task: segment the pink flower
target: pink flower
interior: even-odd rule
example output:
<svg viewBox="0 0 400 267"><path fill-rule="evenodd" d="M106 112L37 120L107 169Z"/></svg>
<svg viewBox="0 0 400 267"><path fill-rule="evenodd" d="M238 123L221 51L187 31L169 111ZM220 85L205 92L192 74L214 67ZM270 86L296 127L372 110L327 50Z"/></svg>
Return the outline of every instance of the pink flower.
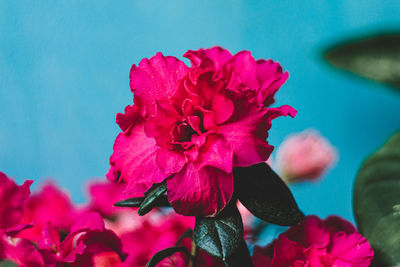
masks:
<svg viewBox="0 0 400 267"><path fill-rule="evenodd" d="M127 212L132 213L132 209L115 207L114 204L119 201L129 198L130 197L122 193L124 188L124 184L113 183L107 180L100 180L98 181L94 180L90 182L88 187L89 199L89 203L86 208L86 210L99 212L103 217L112 217L121 212Z"/></svg>
<svg viewBox="0 0 400 267"><path fill-rule="evenodd" d="M82 215L77 219L72 227L69 235L61 242L58 230L50 224L44 227L42 238L39 243L39 249L46 263L46 267L57 266L62 263L66 266L99 266L100 262L104 266L121 266L126 255L122 251L122 244L119 238L111 231L105 228L103 220L99 214L94 212Z"/></svg>
<svg viewBox="0 0 400 267"><path fill-rule="evenodd" d="M324 137L320 136L318 132L310 130L303 131L305 132L290 136L278 147L277 154L277 164L282 173L283 178L288 182L297 182L305 180L314 180L320 177L327 169L333 165L337 158L336 150Z"/></svg>
<svg viewBox="0 0 400 267"><path fill-rule="evenodd" d="M7 177L4 173L0 172L0 229L6 229L17 225L20 221L23 214L23 210L25 201L30 193L30 186L34 181L30 180L25 181L23 185L19 186L11 179Z"/></svg>
<svg viewBox="0 0 400 267"><path fill-rule="evenodd" d="M152 256L156 253L167 248L175 246L180 237L188 230L194 227L194 217L182 216L172 212L163 214L157 211L149 214L142 223L141 226L130 232L127 232L121 235L124 251L129 254L123 266L136 267L145 266ZM186 254L179 252L165 259L156 266L163 267L185 267L189 265L189 258ZM215 267L224 266L222 261L211 256L199 249L197 257L196 266L201 267L211 266ZM182 241L179 245L184 245L190 252L192 244L191 240L187 238Z"/></svg>
<svg viewBox="0 0 400 267"><path fill-rule="evenodd" d="M7 177L4 173L0 172L0 252L0 260L6 259L11 261L22 267L41 267L44 263L40 254L36 249L33 243L27 239L16 237L20 232L32 227L32 224L21 224L20 222L23 215L24 205L30 193L30 185L34 182L30 180L25 181L23 185L19 186L11 179Z"/></svg>
<svg viewBox="0 0 400 267"><path fill-rule="evenodd" d="M274 94L288 77L279 64L269 60L255 60L248 51L244 51L232 56L228 51L218 47L187 52L184 56L190 59L192 66L188 67L181 61L173 57L164 57L160 52L150 59L143 59L138 66L133 65L130 74L130 84L134 97L134 105L125 107L125 114L117 113L117 122L123 132L118 135L114 145L114 152L110 159L111 167L107 176L110 180L127 183L125 191L130 194L142 195L155 183L166 181L168 198L176 212L186 215L211 216L219 212L231 198L233 191L233 183L232 168L240 166L249 166L266 160L273 149L266 141L272 119L284 115L294 116L296 111L288 106L273 108L269 107L274 101Z"/></svg>
<svg viewBox="0 0 400 267"><path fill-rule="evenodd" d="M42 237L42 228L51 222L51 225L59 230L68 233L78 214L78 210L74 207L68 194L64 192L51 182L48 182L41 186L40 191L33 194L27 199L22 220L20 221L23 223L33 223L33 228L23 231L19 236L29 239L36 242Z"/></svg>
<svg viewBox="0 0 400 267"><path fill-rule="evenodd" d="M128 253L129 255L126 262L126 266L145 266L152 256L159 251L175 245L175 244L184 232L189 229L193 229L194 225L194 218L178 215L174 213L163 214L159 212L153 212L144 218L140 226L133 230L134 231L127 232L121 235L124 251Z"/></svg>
<svg viewBox="0 0 400 267"><path fill-rule="evenodd" d="M44 261L41 254L37 250L35 246L32 242L28 240L23 238L15 237L15 234L20 232L19 231L5 232L4 230L0 230L0 260L7 260L11 261L15 263L21 267L40 267L44 266ZM19 230L25 230L23 228Z"/></svg>
<svg viewBox="0 0 400 267"><path fill-rule="evenodd" d="M147 220L147 217L139 216L137 213L137 208L123 208L115 207L114 204L129 197L129 196L122 194L124 186L123 184L113 183L107 180L103 181L91 181L88 188L89 198L89 204L83 209L87 212L92 212L94 211L100 213L103 217L106 227L107 228L113 231L120 236L127 232L133 231L141 227L142 223Z"/></svg>
<svg viewBox="0 0 400 267"><path fill-rule="evenodd" d="M277 240L265 248L255 247L254 251L253 260L255 267L269 267L302 266L324 267L333 266L356 267L365 267L370 266L374 253L367 240L360 234L359 234L351 223L335 216L331 216L324 220L322 220L315 216L307 216L299 225L291 227L289 230L279 236Z"/></svg>

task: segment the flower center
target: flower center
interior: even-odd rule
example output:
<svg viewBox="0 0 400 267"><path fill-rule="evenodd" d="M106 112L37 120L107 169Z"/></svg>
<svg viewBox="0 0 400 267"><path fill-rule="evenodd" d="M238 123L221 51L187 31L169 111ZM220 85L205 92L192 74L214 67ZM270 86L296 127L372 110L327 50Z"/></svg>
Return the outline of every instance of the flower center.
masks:
<svg viewBox="0 0 400 267"><path fill-rule="evenodd" d="M189 124L189 123L185 121L180 121L182 122L178 122L171 132L171 136L172 138L170 144L171 145L170 150L186 150L190 148L190 147L194 145L191 141L191 139L192 135L197 133L193 130L193 129Z"/></svg>

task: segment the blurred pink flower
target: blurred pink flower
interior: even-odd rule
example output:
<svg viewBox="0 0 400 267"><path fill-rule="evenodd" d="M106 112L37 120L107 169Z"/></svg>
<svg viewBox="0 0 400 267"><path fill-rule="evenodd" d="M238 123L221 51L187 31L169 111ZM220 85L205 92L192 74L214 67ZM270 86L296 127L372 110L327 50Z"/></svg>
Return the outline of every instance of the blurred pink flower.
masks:
<svg viewBox="0 0 400 267"><path fill-rule="evenodd" d="M271 60L255 60L248 51L243 51L232 56L228 51L218 47L208 49L188 52L184 55L193 63L190 68L175 57L165 57L160 53L149 59L143 59L138 66L133 65L130 74L130 86L134 96L134 105L125 107L125 114L117 113L117 122L122 130L116 139L113 153L110 159L111 168L107 176L110 180L127 183L126 193L142 195L154 184L166 180L169 200L176 212L186 215L211 216L219 212L230 201L233 191L233 183L232 168L239 166L249 166L266 160L274 148L266 142L272 119L284 115L295 115L296 111L288 106L273 108L269 107L274 101L274 94L288 77L288 72L282 72L281 66Z"/></svg>
<svg viewBox="0 0 400 267"><path fill-rule="evenodd" d="M155 215L149 217L139 216L137 213L137 208L128 208L126 207L122 208L113 206L117 202L129 198L129 196L122 193L125 184L114 183L107 180L92 180L88 185L89 202L83 209L87 212L99 212L102 216L107 229L114 231L119 236L127 232L130 232L140 228L142 223L152 217Z"/></svg>
<svg viewBox="0 0 400 267"><path fill-rule="evenodd" d="M15 237L15 234L19 233L19 231L13 232L5 232L4 230L0 230L0 260L8 260L15 263L21 267L40 267L44 266L44 261L41 254L37 250L35 246L32 242L28 240L23 238Z"/></svg>
<svg viewBox="0 0 400 267"><path fill-rule="evenodd" d="M27 199L21 223L33 223L33 227L24 231L19 234L19 237L23 237L35 242L36 242L42 237L42 228L49 223L59 231L66 233L68 233L79 213L78 209L72 204L70 196L52 182L47 182L41 186L40 190L34 193Z"/></svg>
<svg viewBox="0 0 400 267"><path fill-rule="evenodd" d="M105 228L103 220L98 213L93 212L81 215L74 223L68 236L61 242L60 236L58 230L50 224L44 227L42 238L39 243L39 250L45 259L46 267L59 266L62 262L63 266L81 266L87 267L94 266L98 267L103 265L104 266L122 266L123 261L126 256L122 251L122 245L121 241L115 233Z"/></svg>
<svg viewBox="0 0 400 267"><path fill-rule="evenodd" d="M277 149L277 164L283 178L288 183L306 180L314 180L318 178L330 167L334 164L337 159L336 149L323 137L318 132L311 130L306 130L304 132L287 137Z"/></svg>
<svg viewBox="0 0 400 267"><path fill-rule="evenodd" d="M308 216L298 225L292 227L284 233L280 235L273 243L263 248L256 246L252 257L255 267L269 267L302 266L325 267L332 266L361 267L369 267L372 260L374 253L367 240L360 234L359 234L351 223L336 216L331 216L324 220L322 220L315 216Z"/></svg>
<svg viewBox="0 0 400 267"><path fill-rule="evenodd" d="M30 193L30 185L34 182L30 180L25 181L23 185L19 186L11 179L1 172L0 173L0 252L0 260L9 260L22 267L41 267L44 263L41 256L32 242L23 238L16 237L20 232L32 227L32 224L21 224L21 219L23 215L24 205Z"/></svg>
<svg viewBox="0 0 400 267"><path fill-rule="evenodd" d="M6 229L14 226L18 224L22 218L25 201L28 197L30 193L30 185L34 182L31 180L26 180L23 185L19 186L11 179L4 174L5 173L0 172L0 229Z"/></svg>

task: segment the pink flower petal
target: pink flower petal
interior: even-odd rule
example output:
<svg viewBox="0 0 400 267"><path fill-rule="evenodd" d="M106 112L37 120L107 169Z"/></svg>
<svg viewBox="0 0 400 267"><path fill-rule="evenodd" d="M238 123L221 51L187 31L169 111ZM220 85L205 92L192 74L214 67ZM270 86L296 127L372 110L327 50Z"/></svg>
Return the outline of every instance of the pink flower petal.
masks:
<svg viewBox="0 0 400 267"><path fill-rule="evenodd" d="M227 50L220 47L212 47L214 48L206 49L192 50L188 50L183 56L189 59L193 66L208 69L208 68L218 70L227 62L232 58L231 53Z"/></svg>
<svg viewBox="0 0 400 267"><path fill-rule="evenodd" d="M185 215L204 216L211 216L222 210L229 201L233 192L233 178L232 173L226 173L216 168L210 167L205 167L199 170L194 165L189 163L178 173L169 179L167 181L167 191L169 200L177 213Z"/></svg>
<svg viewBox="0 0 400 267"><path fill-rule="evenodd" d="M179 80L188 72L188 67L181 61L174 57L169 56L165 57L159 52L155 56L149 59L144 59L140 62L138 68L133 64L130 74L130 86L135 98L139 99L141 103L147 106L151 106L154 102L154 101L162 99L166 97L171 97L177 89Z"/></svg>
<svg viewBox="0 0 400 267"><path fill-rule="evenodd" d="M267 131L269 127L265 122L265 115L255 110L255 107L251 107L248 111L248 115L240 114L238 113L234 114L230 121L218 127L218 133L223 136L227 143L231 144L234 153L233 164L234 167L243 167L252 165L267 160L273 149L266 141L267 135Z"/></svg>
<svg viewBox="0 0 400 267"><path fill-rule="evenodd" d="M119 181L126 182L128 183L127 188L125 190L127 194L142 194L150 188L153 183L160 183L166 178L165 174L161 171L156 162L156 153L159 148L157 147L154 139L146 137L142 123L131 128L127 131L118 135L114 145L114 152L110 159L110 163L114 168L112 172L120 174Z"/></svg>
<svg viewBox="0 0 400 267"><path fill-rule="evenodd" d="M206 143L200 148L198 160L194 164L198 170L207 166L211 166L221 170L229 174L232 170L233 160L233 154L232 149L229 143L225 142L224 138L220 135L212 134L207 135Z"/></svg>
<svg viewBox="0 0 400 267"><path fill-rule="evenodd" d="M7 177L4 173L0 172L0 229L6 229L10 227L15 226L20 220L23 214L23 206L25 201L30 193L30 186L34 181L30 180L25 181L23 185L19 186L11 179Z"/></svg>

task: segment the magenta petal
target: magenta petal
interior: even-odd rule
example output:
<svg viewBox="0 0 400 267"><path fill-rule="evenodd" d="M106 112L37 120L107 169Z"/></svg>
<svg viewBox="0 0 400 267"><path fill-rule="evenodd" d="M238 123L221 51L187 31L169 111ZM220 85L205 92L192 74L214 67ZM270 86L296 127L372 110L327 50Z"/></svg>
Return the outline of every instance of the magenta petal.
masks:
<svg viewBox="0 0 400 267"><path fill-rule="evenodd" d="M220 47L214 47L209 49L200 49L195 51L193 50L188 50L183 56L187 58L191 61L192 65L196 67L208 68L217 70L221 69L224 64L229 61L232 57L231 53L227 50Z"/></svg>
<svg viewBox="0 0 400 267"><path fill-rule="evenodd" d="M249 51L242 51L238 53L237 53L230 62L233 68L233 71L238 75L239 75L241 81L247 88L254 89L259 88L258 80L256 78L257 63L256 62Z"/></svg>
<svg viewBox="0 0 400 267"><path fill-rule="evenodd" d="M5 232L7 236L9 236L13 237L18 234L22 231L33 227L33 223L29 223L31 224L19 224L10 228L8 228Z"/></svg>
<svg viewBox="0 0 400 267"><path fill-rule="evenodd" d="M87 231L104 230L104 223L103 219L98 212L90 212L80 216L75 222L71 229L71 233L73 233L78 232L82 230Z"/></svg>
<svg viewBox="0 0 400 267"><path fill-rule="evenodd" d="M174 151L170 151L166 149L161 149L157 152L156 157L156 159L157 163L165 174L167 176L179 172L183 167L185 163L185 157L183 153L179 153Z"/></svg>
<svg viewBox="0 0 400 267"><path fill-rule="evenodd" d="M274 252L274 256L272 260L272 266L298 266L296 265L290 265L296 261L300 261L304 259L303 250L306 248L297 242L295 242L287 238L286 234L281 234L275 244Z"/></svg>
<svg viewBox="0 0 400 267"><path fill-rule="evenodd" d="M217 124L221 124L226 121L232 116L234 109L234 105L231 99L229 99L226 95L220 94L216 94L214 98L212 103L215 116L215 120Z"/></svg>
<svg viewBox="0 0 400 267"><path fill-rule="evenodd" d="M185 215L198 216L212 216L222 210L229 201L233 192L233 178L232 173L225 173L225 172L213 167L205 167L198 170L193 164L189 163L178 173L169 179L167 181L167 191L169 200L177 213Z"/></svg>
<svg viewBox="0 0 400 267"><path fill-rule="evenodd" d="M265 122L264 114L259 112L251 112L254 110L249 110L251 115L238 118L238 120L219 126L218 133L223 136L227 143L231 144L234 155L233 162L233 167L243 167L252 165L266 160L274 148L266 142L268 126Z"/></svg>
<svg viewBox="0 0 400 267"><path fill-rule="evenodd" d="M23 185L19 186L11 179L7 177L4 173L0 172L0 229L6 229L15 225L18 224L23 214L24 202L30 193L30 186L34 181L30 180L25 181Z"/></svg>
<svg viewBox="0 0 400 267"><path fill-rule="evenodd" d="M114 146L114 152L110 159L113 174L120 174L119 181L128 183L125 190L127 194L142 194L150 188L153 183L158 183L162 181L166 178L165 174L161 171L156 162L156 153L159 148L153 138L148 138L145 134L143 124L140 124L133 127L124 133L120 133L116 139Z"/></svg>
<svg viewBox="0 0 400 267"><path fill-rule="evenodd" d="M5 257L12 260L18 263L18 266L25 267L40 267L44 266L43 258L32 242L26 239L22 238L14 238L13 245L8 247L8 253L9 257Z"/></svg>
<svg viewBox="0 0 400 267"><path fill-rule="evenodd" d="M52 250L60 245L60 238L59 231L55 227L50 224L44 226L42 232L42 237L38 244L39 248L42 249L48 249Z"/></svg>
<svg viewBox="0 0 400 267"><path fill-rule="evenodd" d="M118 113L116 117L116 122L123 131L127 130L131 125L138 123L142 120L142 117L139 110L138 106L134 105L131 106L129 105L125 107L124 113Z"/></svg>
<svg viewBox="0 0 400 267"><path fill-rule="evenodd" d="M130 86L135 97L139 99L141 103L148 106L153 104L157 100L167 97L171 97L177 89L179 80L188 72L188 67L181 61L174 57L169 56L165 57L159 52L155 56L149 59L143 59L137 67L133 64L130 74Z"/></svg>
<svg viewBox="0 0 400 267"><path fill-rule="evenodd" d="M206 143L200 148L198 161L195 164L196 168L200 169L206 166L211 166L222 170L227 173L232 173L233 155L231 145L225 141L221 135L211 134L207 136Z"/></svg>

